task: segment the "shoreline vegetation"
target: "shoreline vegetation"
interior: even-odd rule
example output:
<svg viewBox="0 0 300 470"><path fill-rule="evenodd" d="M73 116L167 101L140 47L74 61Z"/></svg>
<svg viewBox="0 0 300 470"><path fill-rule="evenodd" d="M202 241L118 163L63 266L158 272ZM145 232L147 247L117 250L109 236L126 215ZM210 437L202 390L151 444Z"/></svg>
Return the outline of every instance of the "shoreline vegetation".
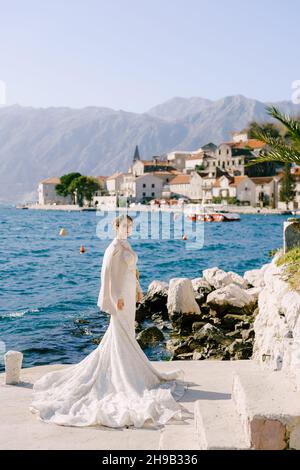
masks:
<svg viewBox="0 0 300 470"><path fill-rule="evenodd" d="M283 266L284 272L283 270L284 277L288 284L289 284L290 288L294 290L300 294L300 247L295 247L289 251L285 254L281 254L277 260L276 264L278 267Z"/></svg>

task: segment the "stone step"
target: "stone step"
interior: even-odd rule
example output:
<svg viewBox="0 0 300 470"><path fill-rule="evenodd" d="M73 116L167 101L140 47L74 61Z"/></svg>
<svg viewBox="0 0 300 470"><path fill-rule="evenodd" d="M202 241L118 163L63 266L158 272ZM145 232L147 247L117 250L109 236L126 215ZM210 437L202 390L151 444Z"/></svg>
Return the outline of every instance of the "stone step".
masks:
<svg viewBox="0 0 300 470"><path fill-rule="evenodd" d="M244 432L253 449L278 450L289 448L300 450L300 393L296 391L296 387L287 376L284 372L264 370L259 368L251 367L251 370L241 369L234 374L233 381L232 397L236 407L236 411L240 416Z"/></svg>
<svg viewBox="0 0 300 470"><path fill-rule="evenodd" d="M167 424L161 432L159 443L159 450L200 450L199 444L196 433L194 422L191 423L179 425L181 424Z"/></svg>
<svg viewBox="0 0 300 470"><path fill-rule="evenodd" d="M195 425L200 450L243 450L250 449L250 444L246 438L240 417L236 411L233 401L229 398L224 400L218 400L206 401L198 400L195 405Z"/></svg>

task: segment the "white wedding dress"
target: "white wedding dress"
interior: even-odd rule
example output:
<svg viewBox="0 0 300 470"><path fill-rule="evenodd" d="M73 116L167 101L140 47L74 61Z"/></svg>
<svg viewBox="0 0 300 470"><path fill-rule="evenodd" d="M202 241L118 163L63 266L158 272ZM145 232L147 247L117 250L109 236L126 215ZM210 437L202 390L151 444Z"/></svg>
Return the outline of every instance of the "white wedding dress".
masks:
<svg viewBox="0 0 300 470"><path fill-rule="evenodd" d="M38 414L40 419L46 422L72 426L86 426L101 425L115 428L127 426L142 427L149 422L155 425L164 425L171 419L184 420L184 407L177 402L183 395L187 387L182 369L174 369L168 372L160 372L154 367L140 347L135 338L135 319L137 282L136 273L137 254L133 251L129 242L115 237L104 252L101 274L101 286L97 305L104 311L110 314L110 323L98 347L80 362L57 371L49 372L34 383L33 390L33 399L29 410ZM116 304L119 297L124 299L124 309L117 310Z"/></svg>

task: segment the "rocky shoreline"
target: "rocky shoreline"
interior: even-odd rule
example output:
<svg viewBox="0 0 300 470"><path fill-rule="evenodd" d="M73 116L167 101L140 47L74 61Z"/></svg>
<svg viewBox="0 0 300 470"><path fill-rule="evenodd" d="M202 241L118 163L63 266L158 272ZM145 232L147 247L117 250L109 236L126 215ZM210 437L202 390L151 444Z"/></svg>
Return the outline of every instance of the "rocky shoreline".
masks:
<svg viewBox="0 0 300 470"><path fill-rule="evenodd" d="M254 322L258 312L258 297L264 286L264 271L270 265L264 265L261 269L248 271L242 277L234 272L226 272L216 267L208 269L203 271L203 277L191 279L185 278L174 278L168 283L155 280L150 283L141 303L137 306L136 317L136 324L137 340L143 349L152 347L159 343L163 343L170 354L172 360L193 360L216 359L220 360L247 359L252 356L254 340Z"/></svg>

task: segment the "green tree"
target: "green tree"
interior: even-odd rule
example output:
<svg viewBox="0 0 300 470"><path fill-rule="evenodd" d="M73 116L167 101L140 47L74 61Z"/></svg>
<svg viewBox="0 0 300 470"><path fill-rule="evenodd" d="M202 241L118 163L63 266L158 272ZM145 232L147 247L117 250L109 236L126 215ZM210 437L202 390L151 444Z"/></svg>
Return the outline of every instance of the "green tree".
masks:
<svg viewBox="0 0 300 470"><path fill-rule="evenodd" d="M252 121L249 126L248 131L248 136L250 139L254 139L258 138L256 137L258 132L265 132L269 135L275 138L280 136L280 128L274 124L268 122L260 124L255 121Z"/></svg>
<svg viewBox="0 0 300 470"><path fill-rule="evenodd" d="M267 147L262 152L260 156L245 165L250 166L258 163L270 161L275 161L292 163L300 165L300 120L296 118L293 118L288 115L282 113L275 107L272 106L267 108L268 114L282 124L284 131L278 136L273 136L268 129L253 129L253 135L254 137L266 143Z"/></svg>
<svg viewBox="0 0 300 470"><path fill-rule="evenodd" d="M295 196L295 180L290 170L291 169L291 165L288 161L287 163L286 161L285 166L284 174L281 181L280 193L279 196L281 201L286 203L286 207L288 210L288 204L294 200Z"/></svg>
<svg viewBox="0 0 300 470"><path fill-rule="evenodd" d="M69 187L69 191L77 194L77 202L81 207L85 198L90 204L90 203L95 192L101 188L97 180L93 178L84 176L80 176L72 181Z"/></svg>
<svg viewBox="0 0 300 470"><path fill-rule="evenodd" d="M203 164L197 164L195 167L195 171L199 171L200 172L204 170L205 170L205 168Z"/></svg>
<svg viewBox="0 0 300 470"><path fill-rule="evenodd" d="M71 194L72 201L74 205L74 193L70 191L70 186L73 180L80 177L82 175L81 174L77 172L67 174L63 175L60 179L60 183L55 186L55 190L57 194L61 196L66 197Z"/></svg>

